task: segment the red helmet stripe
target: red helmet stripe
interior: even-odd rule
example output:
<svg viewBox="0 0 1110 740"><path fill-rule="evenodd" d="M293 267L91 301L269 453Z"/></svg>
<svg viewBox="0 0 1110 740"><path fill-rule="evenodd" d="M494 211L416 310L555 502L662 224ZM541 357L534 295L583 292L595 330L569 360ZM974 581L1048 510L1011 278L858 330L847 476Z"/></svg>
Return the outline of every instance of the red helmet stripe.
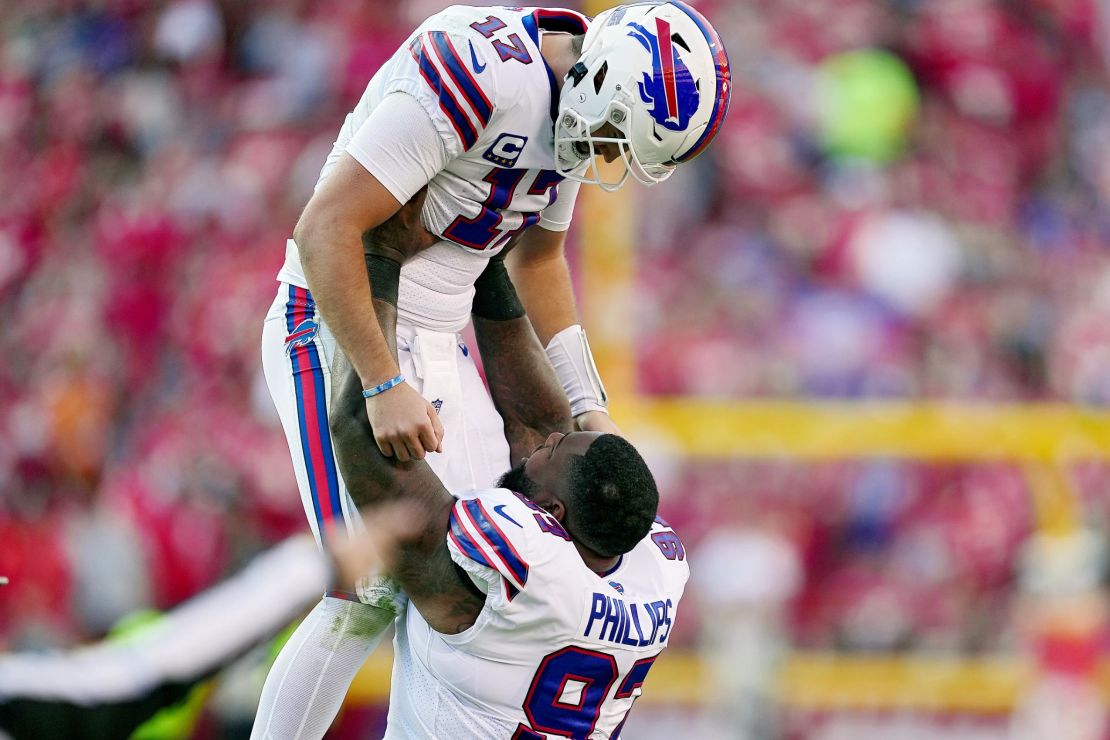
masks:
<svg viewBox="0 0 1110 740"><path fill-rule="evenodd" d="M669 118L678 119L677 87L675 75L670 26L669 22L657 16L656 22L663 75L663 80L668 114Z"/></svg>

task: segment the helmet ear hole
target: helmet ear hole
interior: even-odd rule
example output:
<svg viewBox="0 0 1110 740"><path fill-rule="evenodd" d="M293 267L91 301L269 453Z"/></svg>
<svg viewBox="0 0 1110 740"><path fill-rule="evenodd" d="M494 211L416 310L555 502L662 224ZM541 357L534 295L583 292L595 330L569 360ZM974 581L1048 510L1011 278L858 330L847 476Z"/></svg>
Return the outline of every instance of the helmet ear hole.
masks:
<svg viewBox="0 0 1110 740"><path fill-rule="evenodd" d="M593 78L593 83L595 91L595 94L599 94L607 73L608 65L608 61L605 61L597 72Z"/></svg>

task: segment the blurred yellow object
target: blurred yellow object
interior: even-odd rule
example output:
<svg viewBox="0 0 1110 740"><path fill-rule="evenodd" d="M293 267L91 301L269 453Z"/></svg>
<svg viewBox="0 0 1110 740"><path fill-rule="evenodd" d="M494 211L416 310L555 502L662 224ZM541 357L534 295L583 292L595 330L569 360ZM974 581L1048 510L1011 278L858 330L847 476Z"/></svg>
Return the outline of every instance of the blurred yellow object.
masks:
<svg viewBox="0 0 1110 740"><path fill-rule="evenodd" d="M1076 531L1080 524L1079 505L1076 497L1073 493L1067 473L1061 466L1035 461L1025 462L1023 467L1024 477L1032 498L1037 524L1037 528L1042 535L1056 536L1065 535Z"/></svg>
<svg viewBox="0 0 1110 740"><path fill-rule="evenodd" d="M725 401L713 399L614 396L611 413L634 437L640 429L672 440L677 453L694 458L732 458L787 457L808 460L866 457L894 457L941 461L997 460L1058 462L1091 459L1110 460L1110 413L1060 404L994 405L959 402L899 402Z"/></svg>
<svg viewBox="0 0 1110 740"><path fill-rule="evenodd" d="M971 660L941 657L877 656L857 657L832 654L798 654L788 660L779 678L779 694L783 703L794 708L817 710L848 709L903 709L927 711L990 713L1010 711L1030 685L1034 675L1034 667L1013 657L1006 657Z"/></svg>
<svg viewBox="0 0 1110 740"><path fill-rule="evenodd" d="M367 659L353 681L347 693L346 703L356 705L383 704L388 703L393 656L392 643L383 642Z"/></svg>
<svg viewBox="0 0 1110 740"><path fill-rule="evenodd" d="M996 713L1010 712L1035 678L1034 665L1014 657L967 659L947 657L930 658L892 655L852 656L829 653L798 653L787 659L777 684L781 702L791 708L809 710L900 710ZM715 699L708 672L696 653L668 651L649 673L640 702L649 705L670 704L688 706L706 705ZM392 651L380 649L371 656L352 684L347 701L355 705L382 704L388 702ZM1104 696L1110 696L1110 666L1104 666L1100 685Z"/></svg>
<svg viewBox="0 0 1110 740"><path fill-rule="evenodd" d="M904 61L891 53L875 49L860 49L829 56L818 65L816 79L817 98L824 144L829 154L885 162L895 158L904 150L906 136L918 111L919 97L913 75Z"/></svg>

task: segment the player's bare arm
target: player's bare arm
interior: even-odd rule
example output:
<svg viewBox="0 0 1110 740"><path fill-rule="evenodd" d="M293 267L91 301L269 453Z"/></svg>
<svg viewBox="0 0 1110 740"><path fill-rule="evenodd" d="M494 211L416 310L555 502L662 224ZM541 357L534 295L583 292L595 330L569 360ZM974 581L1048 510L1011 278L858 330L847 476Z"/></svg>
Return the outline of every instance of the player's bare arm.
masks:
<svg viewBox="0 0 1110 740"><path fill-rule="evenodd" d="M505 424L505 434L510 446L510 459L515 461L531 452L554 432L570 432L572 427L569 403L509 277L502 256L492 258L475 284L476 292L472 314L479 350L482 356L492 399Z"/></svg>
<svg viewBox="0 0 1110 740"><path fill-rule="evenodd" d="M566 232L551 231L535 225L522 234L505 259L510 278L530 318L540 342L545 346L557 332L578 322L571 278L564 251Z"/></svg>
<svg viewBox="0 0 1110 740"><path fill-rule="evenodd" d="M536 226L529 229L522 235L506 259L510 277L519 294L542 345L546 348L557 334L579 323L570 274L564 251L566 232L555 232ZM574 415L575 427L581 430L620 434L620 430L605 411L588 409Z"/></svg>
<svg viewBox="0 0 1110 740"><path fill-rule="evenodd" d="M505 434L510 446L510 459L515 460L532 451L553 433L572 431L570 408L562 388L505 267L503 253L491 259L476 281L472 313L479 350L483 359L492 400L505 425ZM366 262L374 297L374 305L381 327L392 327L383 331L392 352L396 352L394 339L399 263L427 247L436 238L425 230L420 220L420 210L424 194L424 189L384 224L362 235Z"/></svg>
<svg viewBox="0 0 1110 740"><path fill-rule="evenodd" d="M398 366L373 313L372 294L364 266L363 237L399 211L402 206L385 186L348 154L344 154L331 174L311 198L294 231L305 274L319 308L360 379L360 390L382 388L400 375ZM374 442L385 455L395 455L401 460L422 459L426 451L440 449L443 432L433 407L408 385L402 382L365 399L366 410L375 431ZM402 262L407 254L399 252L396 259Z"/></svg>

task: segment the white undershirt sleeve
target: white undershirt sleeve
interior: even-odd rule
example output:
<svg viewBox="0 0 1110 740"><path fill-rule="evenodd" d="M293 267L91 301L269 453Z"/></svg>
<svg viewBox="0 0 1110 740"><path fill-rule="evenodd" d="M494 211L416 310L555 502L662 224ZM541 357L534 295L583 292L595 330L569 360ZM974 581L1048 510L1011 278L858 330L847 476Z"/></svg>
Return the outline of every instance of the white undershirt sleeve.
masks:
<svg viewBox="0 0 1110 740"><path fill-rule="evenodd" d="M381 182L400 203L405 203L447 165L448 159L444 145L427 113L414 97L404 92L393 92L386 96L354 134L345 150Z"/></svg>
<svg viewBox="0 0 1110 740"><path fill-rule="evenodd" d="M558 196L555 202L542 211L540 215L539 226L550 231L558 232L567 230L571 222L575 203L580 187L580 183L576 181L565 180L558 185Z"/></svg>

